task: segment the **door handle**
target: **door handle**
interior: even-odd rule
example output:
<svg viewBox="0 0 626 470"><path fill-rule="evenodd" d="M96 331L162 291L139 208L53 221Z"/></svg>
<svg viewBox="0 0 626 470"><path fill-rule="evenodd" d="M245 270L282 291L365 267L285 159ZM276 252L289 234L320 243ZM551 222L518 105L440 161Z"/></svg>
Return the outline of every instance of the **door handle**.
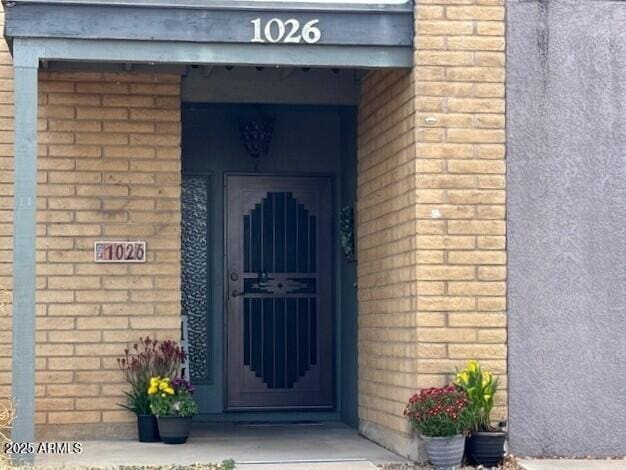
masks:
<svg viewBox="0 0 626 470"><path fill-rule="evenodd" d="M243 296L244 294L244 292L243 291L239 291L235 289L231 293L231 297L235 298L239 296Z"/></svg>

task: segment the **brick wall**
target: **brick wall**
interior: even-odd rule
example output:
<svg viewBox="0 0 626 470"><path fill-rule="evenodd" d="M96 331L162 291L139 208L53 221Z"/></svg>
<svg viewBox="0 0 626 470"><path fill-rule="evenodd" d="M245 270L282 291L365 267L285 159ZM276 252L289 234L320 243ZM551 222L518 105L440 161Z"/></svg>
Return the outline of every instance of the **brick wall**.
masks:
<svg viewBox="0 0 626 470"><path fill-rule="evenodd" d="M477 359L500 376L506 388L506 237L505 214L505 45L504 0L432 0L419 2L416 12L416 37L415 68L417 99L416 127L417 167L428 169L419 172L416 179L417 251L417 285L418 387L440 385L451 379L451 373L470 359ZM506 390L497 395L496 418L505 416Z"/></svg>
<svg viewBox="0 0 626 470"><path fill-rule="evenodd" d="M504 389L498 394L495 418L506 416L506 238L505 215L505 75L504 0L421 0L416 7L415 67L410 73L372 72L364 79L359 114L358 170L359 342L359 409L362 430L370 437L399 452L417 458L417 449L401 412L410 393L417 388L442 385L452 380L456 367L462 367L468 359L477 359L501 377Z"/></svg>
<svg viewBox="0 0 626 470"><path fill-rule="evenodd" d="M39 110L37 281L37 334L36 405L37 423L50 425L112 423L126 422L133 417L119 408L123 387L116 361L126 344L146 335L175 338L179 335L180 287L180 81L179 76L94 73L63 73L41 72L39 83ZM3 90L0 95L2 180L0 184L2 216L1 235L0 284L11 286L11 144L11 98L8 64L0 68ZM94 264L93 243L98 240L147 240L147 263L134 265L120 264ZM10 396L10 318L3 317L1 375L0 396ZM4 65L10 60L4 48L1 57Z"/></svg>
<svg viewBox="0 0 626 470"><path fill-rule="evenodd" d="M415 242L415 115L414 78L412 72L371 72L364 78L358 117L358 187L357 191L358 307L359 414L361 431L369 437L407 456L416 447L409 438L405 420L402 414L406 398L415 390L417 375L416 349L417 335L416 323Z"/></svg>
<svg viewBox="0 0 626 470"><path fill-rule="evenodd" d="M116 359L127 342L136 340L139 336L178 337L180 317L180 81L179 76L92 73L41 73L40 78L40 148L38 157L40 209L37 220L40 224L37 298L40 316L36 322L39 332L37 384L43 397L36 404L39 419L49 424L111 422L125 421L130 417L119 409L121 386ZM147 260L146 264L94 264L93 243L96 239L147 240Z"/></svg>

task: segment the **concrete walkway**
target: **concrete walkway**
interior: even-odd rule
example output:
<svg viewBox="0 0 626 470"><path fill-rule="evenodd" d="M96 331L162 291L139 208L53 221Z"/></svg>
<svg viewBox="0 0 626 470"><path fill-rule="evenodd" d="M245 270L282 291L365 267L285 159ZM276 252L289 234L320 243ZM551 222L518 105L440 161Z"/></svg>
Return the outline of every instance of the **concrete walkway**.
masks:
<svg viewBox="0 0 626 470"><path fill-rule="evenodd" d="M355 430L340 423L322 423L324 424L254 425L216 424L195 426L187 444L174 446L160 443L142 443L127 440L107 441L83 441L83 454L73 455L40 455L35 458L38 465L62 468L81 466L95 466L110 467L120 465L187 465L195 463L218 463L228 459L234 459L239 470L286 470L290 469L313 470L371 470L376 468L376 464L403 463L407 461L359 435Z"/></svg>
<svg viewBox="0 0 626 470"><path fill-rule="evenodd" d="M626 460L595 460L573 459L523 459L518 461L519 465L525 470L626 470Z"/></svg>

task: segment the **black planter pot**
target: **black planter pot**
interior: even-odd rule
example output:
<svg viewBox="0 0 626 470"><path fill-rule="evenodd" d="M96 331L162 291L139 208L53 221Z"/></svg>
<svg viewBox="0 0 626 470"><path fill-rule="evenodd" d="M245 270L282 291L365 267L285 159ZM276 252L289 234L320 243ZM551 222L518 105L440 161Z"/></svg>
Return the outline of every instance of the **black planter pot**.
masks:
<svg viewBox="0 0 626 470"><path fill-rule="evenodd" d="M162 442L169 444L181 444L186 442L190 432L192 417L164 416L157 418L159 432Z"/></svg>
<svg viewBox="0 0 626 470"><path fill-rule="evenodd" d="M138 434L138 438L139 442L159 442L160 440L157 422L156 417L152 415L137 415Z"/></svg>
<svg viewBox="0 0 626 470"><path fill-rule="evenodd" d="M493 467L498 465L502 462L504 455L504 444L506 437L506 432L473 432L466 441L466 459L470 465L482 465L486 467Z"/></svg>

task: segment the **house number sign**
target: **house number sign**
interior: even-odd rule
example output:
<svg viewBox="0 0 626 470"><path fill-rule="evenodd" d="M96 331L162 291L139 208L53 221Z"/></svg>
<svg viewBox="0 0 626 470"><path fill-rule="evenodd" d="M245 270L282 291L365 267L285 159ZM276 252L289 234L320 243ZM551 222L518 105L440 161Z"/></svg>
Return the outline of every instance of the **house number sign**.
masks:
<svg viewBox="0 0 626 470"><path fill-rule="evenodd" d="M262 18L256 18L251 21L253 28L253 36L250 42L257 43L290 43L294 44L301 43L313 44L319 42L322 33L318 26L320 19L313 19L303 24L299 20L292 18L285 20L277 18L272 18L263 24Z"/></svg>
<svg viewBox="0 0 626 470"><path fill-rule="evenodd" d="M146 261L146 241L96 241L94 245L94 257L96 263L141 263Z"/></svg>

